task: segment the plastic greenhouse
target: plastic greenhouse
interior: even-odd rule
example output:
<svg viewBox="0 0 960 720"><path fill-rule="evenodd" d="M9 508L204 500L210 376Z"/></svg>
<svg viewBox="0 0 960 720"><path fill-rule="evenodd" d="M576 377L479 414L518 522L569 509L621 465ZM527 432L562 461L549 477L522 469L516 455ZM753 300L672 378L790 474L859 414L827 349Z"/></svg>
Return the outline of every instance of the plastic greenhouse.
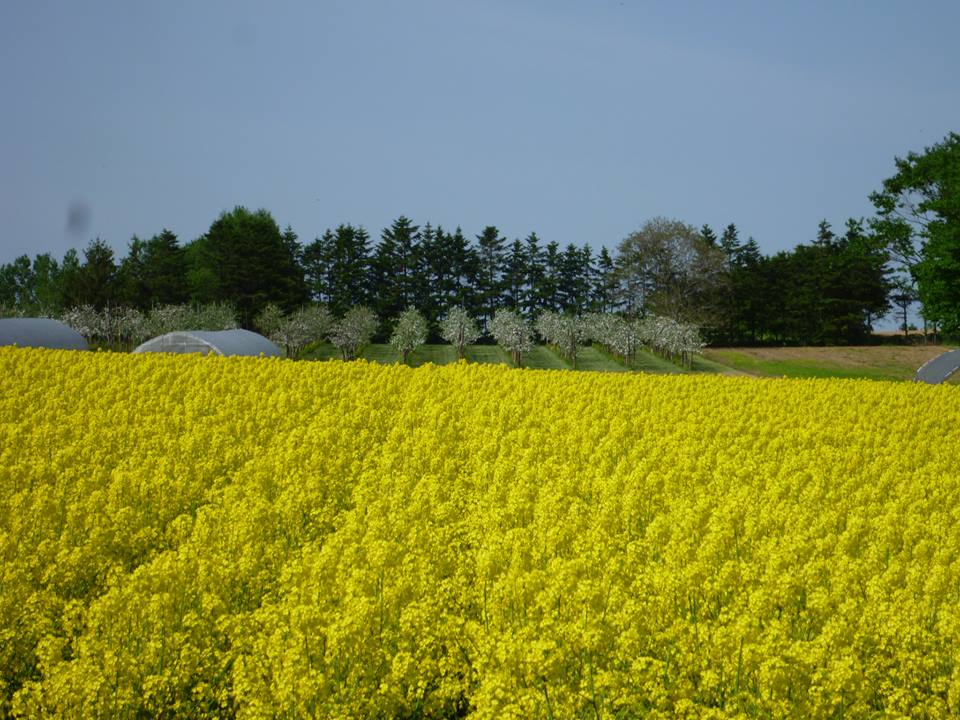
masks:
<svg viewBox="0 0 960 720"><path fill-rule="evenodd" d="M150 352L214 354L224 356L256 356L279 357L283 354L276 345L262 335L243 329L233 329L220 331L209 331L197 330L172 332L149 340L134 349L133 353L145 353Z"/></svg>
<svg viewBox="0 0 960 720"><path fill-rule="evenodd" d="M6 318L0 320L0 346L13 345L24 347L59 349L88 350L88 344L82 335L60 321L47 318Z"/></svg>

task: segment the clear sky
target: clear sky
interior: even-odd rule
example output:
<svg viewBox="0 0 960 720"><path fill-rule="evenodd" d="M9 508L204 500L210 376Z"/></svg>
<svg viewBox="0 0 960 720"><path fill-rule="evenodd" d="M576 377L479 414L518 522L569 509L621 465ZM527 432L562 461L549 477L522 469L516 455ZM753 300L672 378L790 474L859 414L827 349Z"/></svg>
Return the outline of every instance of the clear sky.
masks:
<svg viewBox="0 0 960 720"><path fill-rule="evenodd" d="M56 2L5 0L0 4L0 263L20 254L81 248L98 235L123 253L132 234L149 237L167 226L186 242L203 233L221 211L237 205L268 208L281 225L291 224L305 242L342 221L366 226L374 236L398 214L475 234L494 223L511 239L535 231L545 240L613 246L655 214L720 228L732 220L768 253L812 239L822 217L841 227L846 217L870 215L869 193L893 170L893 157L935 143L960 126L960 2L702 2L439 0L320 2Z"/></svg>

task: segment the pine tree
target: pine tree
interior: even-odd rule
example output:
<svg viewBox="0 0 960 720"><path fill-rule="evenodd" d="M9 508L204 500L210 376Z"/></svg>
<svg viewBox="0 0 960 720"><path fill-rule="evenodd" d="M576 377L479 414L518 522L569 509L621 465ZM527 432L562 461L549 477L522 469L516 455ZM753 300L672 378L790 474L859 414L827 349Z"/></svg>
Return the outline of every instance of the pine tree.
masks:
<svg viewBox="0 0 960 720"><path fill-rule="evenodd" d="M712 229L708 224L704 224L700 229L700 233L703 238L705 242L712 246L717 246L717 237L715 233Z"/></svg>
<svg viewBox="0 0 960 720"><path fill-rule="evenodd" d="M504 306L522 312L525 298L525 283L527 271L526 266L526 255L523 243L519 239L515 239L511 245L504 264Z"/></svg>
<svg viewBox="0 0 960 720"><path fill-rule="evenodd" d="M451 255L452 245L450 236L439 226L435 229L427 222L421 234L419 253L420 296L414 305L420 309L427 320L431 333L436 333L438 321L445 308L454 303L457 289L456 278Z"/></svg>
<svg viewBox="0 0 960 720"><path fill-rule="evenodd" d="M376 311L381 318L395 318L415 301L417 292L418 243L420 238L419 227L412 224L411 220L401 215L390 227L383 230L374 258L375 275L377 282L377 293L374 299Z"/></svg>
<svg viewBox="0 0 960 720"><path fill-rule="evenodd" d="M495 311L501 304L504 286L503 281L504 246L505 241L495 226L487 226L477 238L477 255L478 263L475 287L480 321L485 323L491 319Z"/></svg>
<svg viewBox="0 0 960 720"><path fill-rule="evenodd" d="M316 237L304 250L304 265L306 281L311 298L317 302L330 303L333 283L332 278L333 255L335 239L332 231L328 228L322 236Z"/></svg>
<svg viewBox="0 0 960 720"><path fill-rule="evenodd" d="M32 282L29 301L39 314L50 314L61 308L61 290L60 285L61 269L55 258L49 253L42 253L35 257L32 264Z"/></svg>
<svg viewBox="0 0 960 720"><path fill-rule="evenodd" d="M431 304L437 315L429 317L434 324L445 309L454 305L459 301L459 271L457 267L457 255L459 251L459 246L453 234L445 232L442 227L438 226L435 232L435 240L433 248L425 255L428 261Z"/></svg>
<svg viewBox="0 0 960 720"><path fill-rule="evenodd" d="M720 246L726 257L728 266L732 267L736 263L737 255L740 249L739 232L735 224L731 223L724 230L720 240Z"/></svg>
<svg viewBox="0 0 960 720"><path fill-rule="evenodd" d="M594 260L592 250L589 244L585 244L579 251L580 259L580 272L577 279L576 293L577 315L589 311L592 299L592 290L595 284L595 280L597 271Z"/></svg>
<svg viewBox="0 0 960 720"><path fill-rule="evenodd" d="M118 303L142 309L148 309L151 305L151 299L145 275L145 267L147 242L134 235L129 243L127 255L123 258L118 269Z"/></svg>
<svg viewBox="0 0 960 720"><path fill-rule="evenodd" d="M76 249L71 248L66 251L61 265L60 282L60 298L62 307L67 308L82 304L80 296L80 282L81 264Z"/></svg>
<svg viewBox="0 0 960 720"><path fill-rule="evenodd" d="M559 249L559 244L555 241L551 241L546 246L543 258L543 272L536 293L540 310L558 311L560 309L559 286L562 270L562 255Z"/></svg>
<svg viewBox="0 0 960 720"><path fill-rule="evenodd" d="M109 245L98 237L90 242L84 252L84 261L77 276L78 280L76 305L88 304L99 310L119 303L118 269L114 260L114 251Z"/></svg>
<svg viewBox="0 0 960 720"><path fill-rule="evenodd" d="M616 286L614 261L605 245L601 250L597 262L597 271L594 277L591 305L596 312L605 313L612 312L615 306L614 294Z"/></svg>
<svg viewBox="0 0 960 720"><path fill-rule="evenodd" d="M522 310L525 316L530 319L537 315L542 307L539 292L544 280L545 272L543 251L540 247L538 237L535 232L531 232L525 240L524 253L524 260L526 273L524 284L524 298L522 302Z"/></svg>
<svg viewBox="0 0 960 720"><path fill-rule="evenodd" d="M473 317L477 317L478 305L476 280L479 270L479 259L475 250L468 242L459 225L452 235L447 239L446 246L448 250L456 288L453 304L463 307Z"/></svg>
<svg viewBox="0 0 960 720"><path fill-rule="evenodd" d="M0 266L0 306L25 310L29 308L29 289L33 282L30 258L26 254L16 257L13 262Z"/></svg>
<svg viewBox="0 0 960 720"><path fill-rule="evenodd" d="M372 295L371 289L372 263L369 232L362 226L354 228L348 259L348 265L346 276L349 289L349 305L353 307L370 304Z"/></svg>
<svg viewBox="0 0 960 720"><path fill-rule="evenodd" d="M576 314L580 311L580 297L581 275L583 271L581 254L577 246L571 243L567 245L559 261L559 273L557 291L558 300L561 312Z"/></svg>
<svg viewBox="0 0 960 720"><path fill-rule="evenodd" d="M326 247L326 275L327 296L325 300L333 314L341 316L351 307L362 305L366 302L366 291L368 260L368 236L363 229L341 224L333 232L327 231L321 244Z"/></svg>
<svg viewBox="0 0 960 720"><path fill-rule="evenodd" d="M730 269L731 289L733 299L732 316L729 325L732 329L732 333L727 342L738 343L745 342L756 343L760 334L762 310L766 303L764 292L765 287L762 281L761 265L763 258L758 245L754 238L750 237L746 243L739 249L735 266Z"/></svg>
<svg viewBox="0 0 960 720"><path fill-rule="evenodd" d="M891 278L890 254L883 240L866 234L863 221L852 219L847 220L845 238L846 263L851 297L863 320L862 331L864 335L872 333L874 322L890 311L890 296L893 286Z"/></svg>
<svg viewBox="0 0 960 720"><path fill-rule="evenodd" d="M154 236L147 241L143 256L143 280L146 290L148 306L186 303L189 298L189 290L187 278L188 268L185 249L178 244L177 236L168 229L163 229L160 234Z"/></svg>

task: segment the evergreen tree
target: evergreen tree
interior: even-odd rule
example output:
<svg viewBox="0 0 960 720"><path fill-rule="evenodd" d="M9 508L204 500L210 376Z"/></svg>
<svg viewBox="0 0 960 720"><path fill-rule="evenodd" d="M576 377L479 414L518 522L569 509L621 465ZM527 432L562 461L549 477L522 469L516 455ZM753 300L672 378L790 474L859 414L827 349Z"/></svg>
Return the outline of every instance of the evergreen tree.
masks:
<svg viewBox="0 0 960 720"><path fill-rule="evenodd" d="M700 233L705 242L712 246L717 246L718 242L716 234L708 224L704 224L701 228Z"/></svg>
<svg viewBox="0 0 960 720"><path fill-rule="evenodd" d="M345 276L349 290L350 307L370 305L372 294L371 288L372 266L373 259L371 255L370 236L367 230L362 225L354 228L349 249Z"/></svg>
<svg viewBox="0 0 960 720"><path fill-rule="evenodd" d="M213 300L231 303L236 307L242 324L250 328L254 319L267 304L272 302L289 312L303 303L307 289L294 247L297 238L288 234L285 238L276 222L267 210L262 209L252 212L241 205L230 212L224 212L214 221L207 233L205 245L197 260L212 282L211 293Z"/></svg>
<svg viewBox="0 0 960 720"><path fill-rule="evenodd" d="M333 290L332 272L335 240L333 232L329 229L304 248L303 261L306 282L309 294L314 301L324 303L330 303Z"/></svg>
<svg viewBox="0 0 960 720"><path fill-rule="evenodd" d="M597 270L594 278L591 304L594 311L602 313L612 312L615 306L614 298L616 285L614 260L605 246L601 248L597 263Z"/></svg>
<svg viewBox="0 0 960 720"><path fill-rule="evenodd" d="M477 298L478 316L481 322L486 323L493 317L493 313L501 306L504 286L503 280L504 252L505 239L500 236L498 229L494 226L487 226L477 238L477 273L475 281L475 290Z"/></svg>
<svg viewBox="0 0 960 720"><path fill-rule="evenodd" d="M71 277L75 285L70 291L75 305L89 304L98 310L119 303L118 269L114 259L114 251L108 244L99 238L92 240L84 251L84 261L78 272Z"/></svg>
<svg viewBox="0 0 960 720"><path fill-rule="evenodd" d="M560 309L559 286L562 273L562 255L559 248L559 244L555 241L551 241L546 246L543 258L543 271L539 286L536 292L538 303L540 310L558 311Z"/></svg>
<svg viewBox="0 0 960 720"><path fill-rule="evenodd" d="M850 218L847 222L844 239L849 286L854 305L863 316L863 325L862 329L865 334L873 331L873 323L890 311L890 295L893 287L891 278L892 272L890 265L891 257L884 241L876 236L870 236L866 234L863 221Z"/></svg>
<svg viewBox="0 0 960 720"><path fill-rule="evenodd" d="M524 283L524 290L521 308L525 316L530 319L537 315L542 307L539 293L544 281L545 272L543 251L539 244L539 239L535 232L531 232L525 240L524 249L524 263L526 273Z"/></svg>
<svg viewBox="0 0 960 720"><path fill-rule="evenodd" d="M65 254L61 264L60 281L60 296L61 306L65 308L73 307L82 304L80 298L80 283L81 265L78 252L71 247Z"/></svg>
<svg viewBox="0 0 960 720"><path fill-rule="evenodd" d="M346 312L349 308L366 304L368 299L367 278L370 260L369 255L369 236L364 228L341 224L336 229L333 247L333 261L331 271L331 290L330 307L335 314L340 315Z"/></svg>
<svg viewBox="0 0 960 720"><path fill-rule="evenodd" d="M215 302L216 293L215 289L216 279L212 268L214 263L210 250L210 244L207 237L203 235L187 243L184 247L184 253L187 269L187 283L189 294L189 301L194 304L204 305Z"/></svg>
<svg viewBox="0 0 960 720"><path fill-rule="evenodd" d="M283 256L286 261L277 269L278 280L280 284L277 290L279 296L285 298L286 306L291 309L295 306L302 306L310 300L310 292L306 282L304 264L304 247L300 244L298 236L289 223L281 234L285 252Z"/></svg>
<svg viewBox="0 0 960 720"><path fill-rule="evenodd" d="M735 224L731 222L724 230L720 240L720 247L726 257L728 265L732 267L736 262L737 255L740 249L739 232Z"/></svg>
<svg viewBox="0 0 960 720"><path fill-rule="evenodd" d="M571 243L567 245L559 260L559 269L557 287L557 297L560 311L573 314L581 312L581 296L582 278L584 270L582 256L577 246Z"/></svg>
<svg viewBox="0 0 960 720"><path fill-rule="evenodd" d="M412 220L401 215L390 227L383 230L373 260L376 283L376 292L373 298L377 314L382 318L395 318L416 300L418 279L416 274L418 262L419 227L412 224Z"/></svg>
<svg viewBox="0 0 960 720"><path fill-rule="evenodd" d="M428 284L430 288L429 319L434 329L438 330L437 322L447 308L455 305L460 302L459 283L458 254L461 250L453 234L445 232L439 225L435 232L435 239L431 248L424 248L423 254L428 270Z"/></svg>
<svg viewBox="0 0 960 720"><path fill-rule="evenodd" d="M133 235L129 244L127 254L121 261L118 271L118 303L138 308L142 310L150 307L151 300L145 277L145 259L147 242L140 239L137 235Z"/></svg>
<svg viewBox="0 0 960 720"><path fill-rule="evenodd" d="M729 270L731 283L730 295L732 302L731 314L728 318L728 331L727 342L736 343L748 342L756 343L761 330L761 313L765 302L763 277L761 265L763 258L755 238L751 237L738 250L735 263Z"/></svg>
<svg viewBox="0 0 960 720"><path fill-rule="evenodd" d="M0 306L15 308L23 310L29 307L29 293L32 282L32 270L29 256L21 255L12 262L0 267Z"/></svg>
<svg viewBox="0 0 960 720"><path fill-rule="evenodd" d="M422 277L420 289L421 297L416 304L427 320L431 333L436 334L439 320L445 309L456 302L458 288L456 263L454 257L456 250L452 237L439 226L435 229L428 223L424 227L421 237L419 252L420 266L419 271Z"/></svg>
<svg viewBox="0 0 960 720"><path fill-rule="evenodd" d="M452 304L462 307L473 317L477 317L478 307L476 280L479 270L479 260L476 250L471 246L459 226L452 235L447 238L445 242L451 265L455 288L455 294Z"/></svg>
<svg viewBox="0 0 960 720"><path fill-rule="evenodd" d="M504 264L504 306L522 312L525 299L525 287L527 272L525 247L519 239L515 239L511 245Z"/></svg>
<svg viewBox="0 0 960 720"><path fill-rule="evenodd" d="M41 253L34 258L32 266L32 282L29 300L33 308L40 314L52 314L61 308L62 301L61 280L61 268L55 258L49 253Z"/></svg>
<svg viewBox="0 0 960 720"><path fill-rule="evenodd" d="M186 252L184 248L180 246L176 235L168 229L163 229L160 234L154 236L147 241L144 249L142 267L142 277L145 287L149 305L183 304L189 300L188 267Z"/></svg>
<svg viewBox="0 0 960 720"><path fill-rule="evenodd" d="M442 307L437 298L436 288L432 284L433 275L438 271L442 274L442 269L437 267L437 253L442 239L429 221L423 227L420 233L420 239L415 252L414 288L411 306L417 309L427 320L428 328L433 329Z"/></svg>

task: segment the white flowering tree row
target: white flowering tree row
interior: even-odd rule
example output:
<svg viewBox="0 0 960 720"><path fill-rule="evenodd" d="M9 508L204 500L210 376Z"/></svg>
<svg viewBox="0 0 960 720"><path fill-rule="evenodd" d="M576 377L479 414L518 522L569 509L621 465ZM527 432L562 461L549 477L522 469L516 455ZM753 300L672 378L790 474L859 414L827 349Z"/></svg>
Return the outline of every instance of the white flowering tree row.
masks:
<svg viewBox="0 0 960 720"><path fill-rule="evenodd" d="M147 339L175 331L195 329L218 330L237 328L236 312L229 305L216 303L203 305L162 305L145 312L130 307L120 306L107 307L100 310L88 305L71 308L63 312L58 319L82 335L89 343L100 343L111 347L131 349Z"/></svg>
<svg viewBox="0 0 960 720"><path fill-rule="evenodd" d="M635 359L637 351L643 346L688 368L691 364L693 355L701 353L704 344L696 326L657 316L631 320L610 314L589 314L582 317L570 316L548 311L539 316L535 324L536 333L546 342L553 346L576 367L579 350L586 342L596 342L628 363ZM340 320L334 320L326 313L314 310L312 317L323 320L312 325L302 320L305 310L288 316L285 324L279 310L271 309L271 324L261 325L261 330L275 341L288 347L289 355L291 345L299 348L324 336L340 350L344 359L354 359L376 334L379 323L377 316L366 307L349 310ZM522 365L523 355L534 348L534 329L520 314L508 309L497 310L487 325L487 332L511 357L516 365ZM411 353L428 341L429 327L425 318L416 308L408 308L397 319L389 342L401 362L407 363ZM459 358L463 360L466 347L476 342L483 334L474 319L461 307L453 307L446 312L440 322L440 336L455 347ZM291 332L296 336L297 341L290 341Z"/></svg>
<svg viewBox="0 0 960 720"><path fill-rule="evenodd" d="M650 347L652 351L675 362L679 362L682 366L689 369L692 365L693 356L701 354L705 344L697 326L687 323L682 323L667 317L651 315L641 320L639 328L641 338L644 344Z"/></svg>
<svg viewBox="0 0 960 720"><path fill-rule="evenodd" d="M591 313L583 317L590 339L600 345L629 365L635 360L637 351L642 347L643 341L640 329L640 321L625 318L612 314Z"/></svg>
<svg viewBox="0 0 960 720"><path fill-rule="evenodd" d="M580 347L589 342L598 343L627 363L633 362L640 347L644 347L689 368L693 355L701 353L704 343L696 326L657 316L633 320L610 314L566 315L550 311L542 313L532 327L520 314L508 309L500 309L487 324L487 332L511 357L517 366L522 364L524 354L534 348L534 331L576 367ZM230 306L222 304L202 305L163 305L144 312L128 307L109 307L99 311L91 306L72 307L59 318L88 340L119 348L131 348L149 338L180 330L223 330L237 327L236 314ZM380 320L372 310L362 306L351 309L337 319L322 305L306 306L286 314L277 306L270 304L255 318L255 325L260 332L285 349L288 357L298 358L308 344L325 340L334 345L346 360L355 359L378 331ZM409 308L397 318L389 342L402 362L407 363L411 353L428 341L429 327L424 316L414 308ZM466 347L473 344L484 335L477 323L462 307L452 307L440 318L439 329L441 337L457 349L458 358L464 359Z"/></svg>
<svg viewBox="0 0 960 720"><path fill-rule="evenodd" d="M535 325L536 331L545 342L555 347L576 368L579 348L586 342L591 339L591 327L584 317L572 316L550 311L545 311L536 318Z"/></svg>
<svg viewBox="0 0 960 720"><path fill-rule="evenodd" d="M693 355L701 354L705 345L697 326L661 316L651 315L644 318L631 320L608 314L592 314L585 317L585 321L589 328L588 333L593 341L604 346L611 352L627 362L635 360L637 349L647 347L654 353L678 363L687 368L691 368Z"/></svg>

